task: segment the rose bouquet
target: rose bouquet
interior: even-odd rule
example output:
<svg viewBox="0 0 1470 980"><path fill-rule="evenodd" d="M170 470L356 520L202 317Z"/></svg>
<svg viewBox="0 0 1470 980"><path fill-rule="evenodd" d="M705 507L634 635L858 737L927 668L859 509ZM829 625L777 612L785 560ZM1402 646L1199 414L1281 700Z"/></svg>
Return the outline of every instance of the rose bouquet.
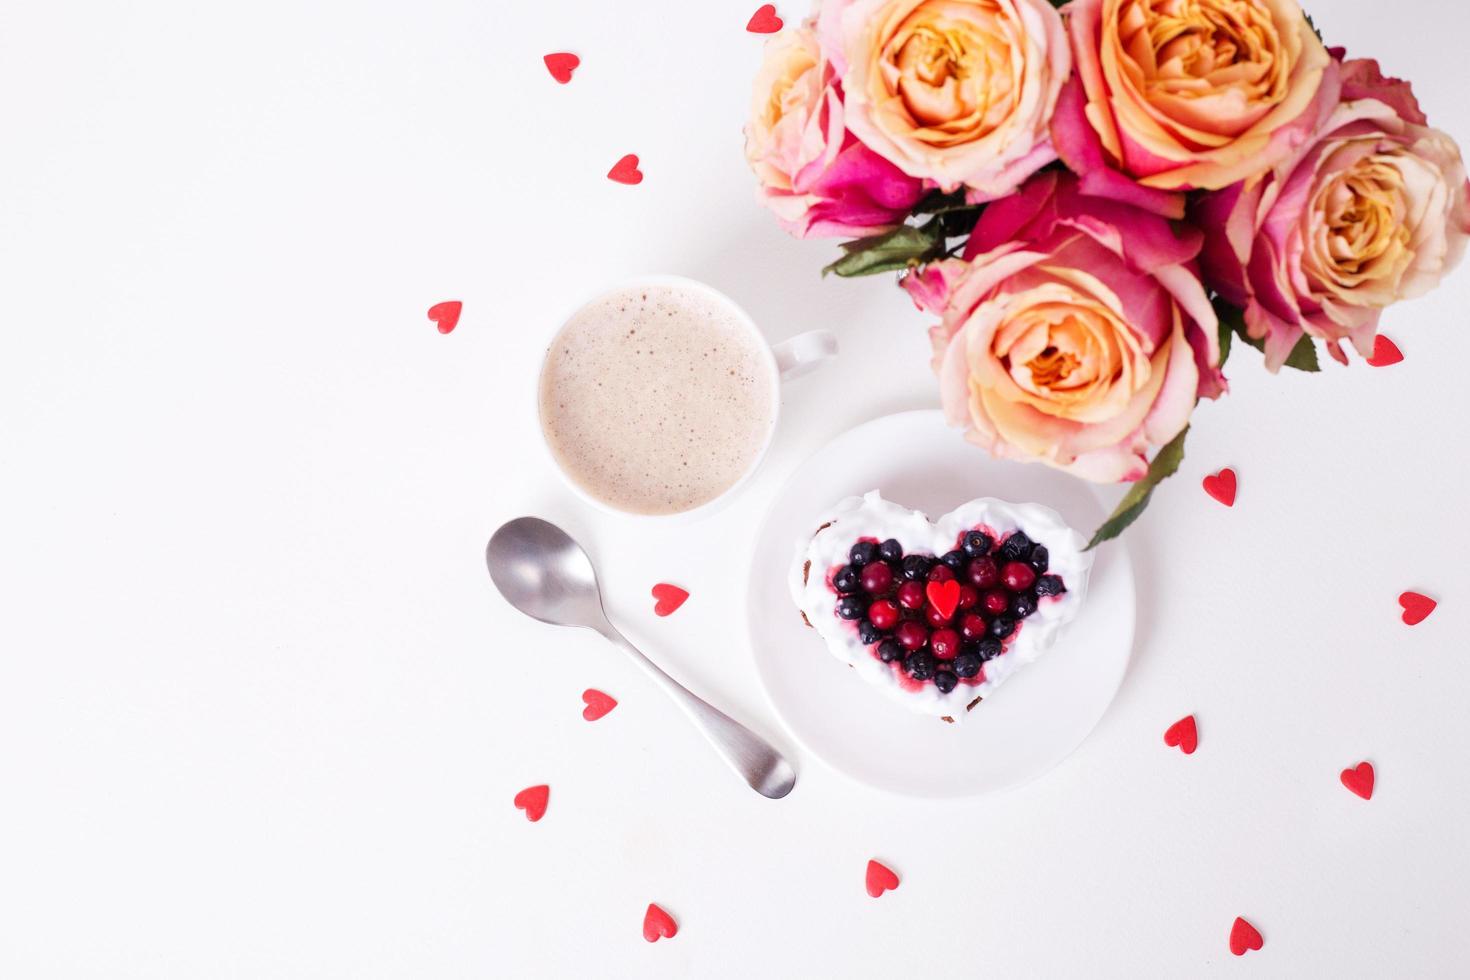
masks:
<svg viewBox="0 0 1470 980"><path fill-rule="evenodd" d="M1294 0L820 0L809 20L769 39L756 83L745 149L764 203L792 235L848 237L828 271L845 277L896 271L916 305L939 320L930 332L942 403L948 419L996 457L1045 463L1092 481L1133 484L1091 544L1116 536L1142 512L1155 486L1178 468L1193 406L1227 392L1223 368L1234 338L1261 349L1267 369L1319 370L1318 348L1347 365L1344 341L1368 358L1384 308L1430 290L1462 258L1470 232L1470 186L1457 144L1429 126L1407 82L1383 76L1376 62L1328 48Z"/></svg>

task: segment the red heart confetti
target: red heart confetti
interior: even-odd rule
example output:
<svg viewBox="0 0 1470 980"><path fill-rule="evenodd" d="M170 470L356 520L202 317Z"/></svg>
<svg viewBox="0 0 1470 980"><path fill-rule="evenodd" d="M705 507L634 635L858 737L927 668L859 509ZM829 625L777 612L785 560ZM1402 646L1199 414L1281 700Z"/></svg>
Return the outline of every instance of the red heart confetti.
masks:
<svg viewBox="0 0 1470 980"><path fill-rule="evenodd" d="M1203 481L1203 487L1206 493L1214 499L1227 507L1233 507L1236 498L1237 488L1237 476L1232 468L1224 468L1217 474L1206 476Z"/></svg>
<svg viewBox="0 0 1470 980"><path fill-rule="evenodd" d="M643 924L643 935L646 941L652 943L661 938L672 938L678 933L678 926L674 919L664 910L656 904L650 903L644 917Z"/></svg>
<svg viewBox="0 0 1470 980"><path fill-rule="evenodd" d="M887 890L896 889L900 883L898 876L889 868L875 860L870 860L867 865L865 881L867 893L874 898L880 897Z"/></svg>
<svg viewBox="0 0 1470 980"><path fill-rule="evenodd" d="M1196 721L1193 715L1189 715L1169 726L1164 735L1164 743L1171 747L1179 747L1184 754L1192 754L1198 746L1198 735Z"/></svg>
<svg viewBox="0 0 1470 980"><path fill-rule="evenodd" d="M585 720L589 721L595 721L603 717L616 707L618 703L613 697L595 689L588 689L582 693L582 700L586 706L582 713Z"/></svg>
<svg viewBox="0 0 1470 980"><path fill-rule="evenodd" d="M612 181L628 185L635 185L642 182L644 175L638 166L640 158L635 154L627 154L618 161L606 175Z"/></svg>
<svg viewBox="0 0 1470 980"><path fill-rule="evenodd" d="M1371 799L1375 780L1375 773L1372 764L1364 760L1355 767L1343 770L1340 775L1340 779L1344 787L1365 800Z"/></svg>
<svg viewBox="0 0 1470 980"><path fill-rule="evenodd" d="M1263 946L1263 938L1257 929L1250 923L1243 918L1237 917L1234 922L1230 933L1229 942L1230 951L1237 956L1242 956L1248 950L1260 950Z"/></svg>
<svg viewBox="0 0 1470 980"><path fill-rule="evenodd" d="M928 581L925 592L931 604L947 619L952 618L957 608L961 590L959 582L953 579L941 581Z"/></svg>
<svg viewBox="0 0 1470 980"><path fill-rule="evenodd" d="M670 615L682 606L689 596L688 592L676 586L665 583L659 583L652 588L651 592L652 596L656 601L654 609L655 614L661 617Z"/></svg>
<svg viewBox="0 0 1470 980"><path fill-rule="evenodd" d="M556 52L544 56L543 60L550 74L558 83L565 84L571 80L573 72L580 64L580 59L576 54L567 52Z"/></svg>
<svg viewBox="0 0 1470 980"><path fill-rule="evenodd" d="M778 16L774 5L767 3L758 8L747 23L746 30L751 33L762 34L770 34L780 31L784 25L784 21Z"/></svg>
<svg viewBox="0 0 1470 980"><path fill-rule="evenodd" d="M546 812L549 798L549 785L538 785L529 787L517 793L513 800L515 807L525 811L528 820L532 822L539 821Z"/></svg>
<svg viewBox="0 0 1470 980"><path fill-rule="evenodd" d="M1398 601L1403 610L1402 621L1409 626L1414 626L1422 622L1433 612L1437 605L1436 600L1422 594L1411 591L1406 591L1400 595Z"/></svg>
<svg viewBox="0 0 1470 980"><path fill-rule="evenodd" d="M438 331L442 334L448 334L455 329L460 317L462 309L462 302L457 300L440 302L429 308L427 315L430 320L436 323Z"/></svg>
<svg viewBox="0 0 1470 980"><path fill-rule="evenodd" d="M1369 365L1375 367L1384 367L1399 363L1404 359L1402 352L1390 338L1380 334L1375 337L1372 355L1366 360Z"/></svg>

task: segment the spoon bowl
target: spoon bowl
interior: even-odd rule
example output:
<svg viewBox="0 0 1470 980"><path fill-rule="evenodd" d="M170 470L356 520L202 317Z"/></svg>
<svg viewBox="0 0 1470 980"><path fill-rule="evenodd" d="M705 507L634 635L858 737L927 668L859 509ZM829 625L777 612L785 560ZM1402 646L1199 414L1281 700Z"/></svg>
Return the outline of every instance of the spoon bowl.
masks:
<svg viewBox="0 0 1470 980"><path fill-rule="evenodd" d="M508 602L526 615L551 625L584 627L603 633L609 624L602 605L595 570L589 557L578 543L557 526L539 518L524 517L509 522L494 533L486 547L486 561L492 581Z"/></svg>

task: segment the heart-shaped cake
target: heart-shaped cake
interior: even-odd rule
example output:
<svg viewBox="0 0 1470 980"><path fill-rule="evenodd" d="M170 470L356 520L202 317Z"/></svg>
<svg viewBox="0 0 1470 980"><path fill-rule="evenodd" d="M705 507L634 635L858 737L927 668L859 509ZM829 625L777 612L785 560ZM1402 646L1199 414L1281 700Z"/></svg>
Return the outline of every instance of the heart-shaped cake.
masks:
<svg viewBox="0 0 1470 980"><path fill-rule="evenodd" d="M1016 672L1051 646L1084 601L1093 555L1083 550L1085 540L1052 510L1036 504L1014 504L990 498L972 500L932 523L924 513L893 504L874 491L833 506L812 538L800 542L790 575L790 590L804 620L822 636L832 653L885 693L915 711L955 721Z"/></svg>

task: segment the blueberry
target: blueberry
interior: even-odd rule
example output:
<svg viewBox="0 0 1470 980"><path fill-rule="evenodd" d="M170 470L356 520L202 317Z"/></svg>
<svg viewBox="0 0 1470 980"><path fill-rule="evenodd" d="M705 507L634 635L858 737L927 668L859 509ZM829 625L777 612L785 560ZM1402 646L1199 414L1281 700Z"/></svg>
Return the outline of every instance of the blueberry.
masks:
<svg viewBox="0 0 1470 980"><path fill-rule="evenodd" d="M850 560L852 565L858 569L874 560L877 548L871 541L859 541L853 545L850 551Z"/></svg>
<svg viewBox="0 0 1470 980"><path fill-rule="evenodd" d="M866 604L862 597L854 595L841 597L836 604L836 613L842 619L850 621L862 619L866 611Z"/></svg>
<svg viewBox="0 0 1470 980"><path fill-rule="evenodd" d="M1049 551L1043 544L1036 544L1032 549L1027 563L1039 574L1047 571L1049 564Z"/></svg>
<svg viewBox="0 0 1470 980"><path fill-rule="evenodd" d="M1037 610L1037 602L1035 597L1028 593L1021 593L1013 596L1009 610L1010 614L1017 619L1025 619Z"/></svg>
<svg viewBox="0 0 1470 980"><path fill-rule="evenodd" d="M962 550L954 550L944 555L941 560L945 565L958 574L963 569L967 566L969 559Z"/></svg>
<svg viewBox="0 0 1470 980"><path fill-rule="evenodd" d="M1036 581L1035 590L1038 596L1053 596L1063 594L1066 590L1061 578L1055 575L1043 575Z"/></svg>
<svg viewBox="0 0 1470 980"><path fill-rule="evenodd" d="M903 577L911 581L922 581L926 580L933 563L931 559L925 556L917 555L910 555L903 559L902 569Z"/></svg>
<svg viewBox="0 0 1470 980"><path fill-rule="evenodd" d="M958 680L955 674L948 671L941 670L935 673L933 680L937 689L943 694L947 694L953 691L957 684Z"/></svg>
<svg viewBox="0 0 1470 980"><path fill-rule="evenodd" d="M879 643L877 651L880 659L885 663L890 663L896 660L901 660L905 654L901 645L894 639L888 638Z"/></svg>
<svg viewBox="0 0 1470 980"><path fill-rule="evenodd" d="M1001 545L1000 554L1005 561L1020 561L1028 556L1033 546L1031 539L1021 530L1017 530Z"/></svg>
<svg viewBox="0 0 1470 980"><path fill-rule="evenodd" d="M871 645L878 642L882 638L883 634L874 624L867 620L862 620L858 626L858 635L861 642L865 645Z"/></svg>
<svg viewBox="0 0 1470 980"><path fill-rule="evenodd" d="M904 662L905 670L916 680L922 681L931 679L934 675L936 664L935 658L926 653L912 653Z"/></svg>
<svg viewBox="0 0 1470 980"><path fill-rule="evenodd" d="M892 563L901 561L903 557L903 550L901 544L895 539L889 539L878 545L878 554L880 558L886 562Z"/></svg>
<svg viewBox="0 0 1470 980"><path fill-rule="evenodd" d="M1003 649L1001 640L993 637L987 637L977 644L979 653L983 661L987 661L993 659L1001 654Z"/></svg>
<svg viewBox="0 0 1470 980"><path fill-rule="evenodd" d="M990 630L991 636L997 639L1003 639L1009 636L1014 632L1016 625L1015 620L1008 616L1001 616L993 620L990 625Z"/></svg>
<svg viewBox="0 0 1470 980"><path fill-rule="evenodd" d="M982 665L982 658L976 653L962 653L953 660L952 667L956 675L961 678L971 678L978 674Z"/></svg>
<svg viewBox="0 0 1470 980"><path fill-rule="evenodd" d="M979 558L988 555L993 544L993 539L982 531L971 531L964 536L963 551L971 558Z"/></svg>
<svg viewBox="0 0 1470 980"><path fill-rule="evenodd" d="M858 592L861 588L861 579L859 571L849 564L840 568L833 578L833 586L841 594L849 594Z"/></svg>

